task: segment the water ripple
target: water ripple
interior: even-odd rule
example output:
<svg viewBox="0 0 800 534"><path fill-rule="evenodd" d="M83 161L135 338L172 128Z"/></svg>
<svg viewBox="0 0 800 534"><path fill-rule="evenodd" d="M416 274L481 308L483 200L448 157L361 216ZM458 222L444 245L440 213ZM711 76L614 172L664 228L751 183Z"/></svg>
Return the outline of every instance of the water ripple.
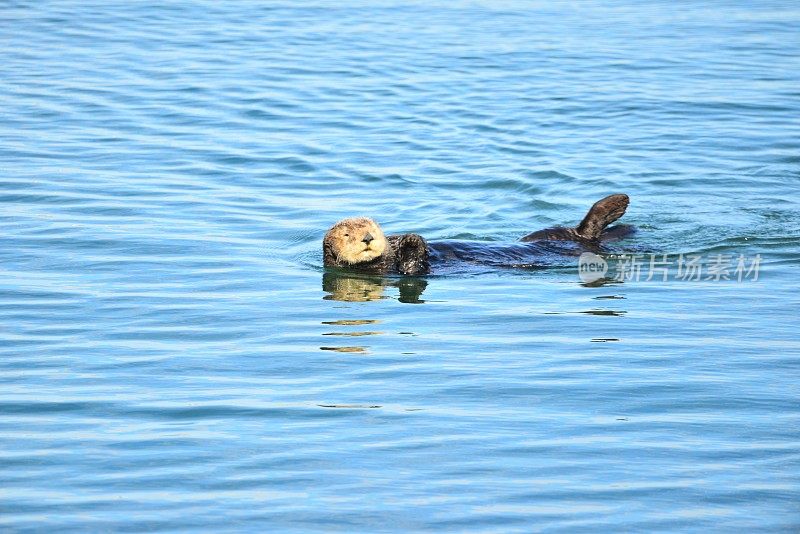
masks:
<svg viewBox="0 0 800 534"><path fill-rule="evenodd" d="M798 9L792 2L674 4L477 2L225 3L194 0L167 4L9 1L0 12L0 95L4 103L0 132L0 326L0 529L12 531L418 531L797 531L799 523L797 373L800 361L796 329L800 224L797 184L800 163ZM580 284L570 252L542 247L549 260L533 269L456 268L422 279L363 277L322 272L320 242L324 229L343 216L372 215L389 233L415 231L431 239L508 242L544 226L576 224L594 200L617 190L632 195L625 221L640 229L624 250L636 253L763 256L760 278L742 283L630 281Z"/></svg>

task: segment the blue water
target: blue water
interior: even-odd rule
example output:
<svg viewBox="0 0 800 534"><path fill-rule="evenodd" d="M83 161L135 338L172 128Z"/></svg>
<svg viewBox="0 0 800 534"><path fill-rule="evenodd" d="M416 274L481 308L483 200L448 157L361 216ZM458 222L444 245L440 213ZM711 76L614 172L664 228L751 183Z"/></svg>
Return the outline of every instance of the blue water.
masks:
<svg viewBox="0 0 800 534"><path fill-rule="evenodd" d="M7 532L185 531L226 532L655 532L800 531L800 266L800 9L795 2L232 2L86 2L8 1L0 5L0 530ZM491 269L412 280L339 276L323 273L320 243L325 229L343 216L370 215L389 232L417 232L428 238L506 242L543 227L578 222L591 202L618 191L633 199L624 220L640 230L620 248L671 254L762 256L758 280L580 282L574 258L541 269Z"/></svg>

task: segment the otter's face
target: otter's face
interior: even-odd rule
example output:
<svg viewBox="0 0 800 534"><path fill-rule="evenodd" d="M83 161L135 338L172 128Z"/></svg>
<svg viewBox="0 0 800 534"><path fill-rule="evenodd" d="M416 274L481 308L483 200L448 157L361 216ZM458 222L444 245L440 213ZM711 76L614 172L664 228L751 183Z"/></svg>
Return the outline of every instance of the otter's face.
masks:
<svg viewBox="0 0 800 534"><path fill-rule="evenodd" d="M324 243L330 246L333 252L340 261L349 264L354 265L371 261L383 254L387 246L386 238L379 226L372 220L368 218L353 218L343 220L335 224L325 235Z"/></svg>

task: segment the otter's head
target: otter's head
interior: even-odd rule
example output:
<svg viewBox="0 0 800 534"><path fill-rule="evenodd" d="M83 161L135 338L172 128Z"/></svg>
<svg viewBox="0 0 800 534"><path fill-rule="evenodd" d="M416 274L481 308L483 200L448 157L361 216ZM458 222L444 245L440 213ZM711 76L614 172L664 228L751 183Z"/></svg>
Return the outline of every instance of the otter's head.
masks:
<svg viewBox="0 0 800 534"><path fill-rule="evenodd" d="M329 247L335 257L342 263L355 265L371 261L382 255L387 247L386 239L380 227L372 220L368 218L351 218L340 221L328 230L323 241L323 247Z"/></svg>

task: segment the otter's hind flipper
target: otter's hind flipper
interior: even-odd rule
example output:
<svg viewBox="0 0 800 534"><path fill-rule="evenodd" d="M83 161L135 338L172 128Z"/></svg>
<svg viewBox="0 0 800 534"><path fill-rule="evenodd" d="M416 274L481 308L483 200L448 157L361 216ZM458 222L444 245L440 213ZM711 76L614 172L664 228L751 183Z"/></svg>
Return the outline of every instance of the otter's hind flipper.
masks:
<svg viewBox="0 0 800 534"><path fill-rule="evenodd" d="M580 224L576 227L575 231L580 237L590 240L596 240L600 238L603 231L606 227L618 219L623 216L629 204L629 197L624 194L613 194L598 201L592 206Z"/></svg>

